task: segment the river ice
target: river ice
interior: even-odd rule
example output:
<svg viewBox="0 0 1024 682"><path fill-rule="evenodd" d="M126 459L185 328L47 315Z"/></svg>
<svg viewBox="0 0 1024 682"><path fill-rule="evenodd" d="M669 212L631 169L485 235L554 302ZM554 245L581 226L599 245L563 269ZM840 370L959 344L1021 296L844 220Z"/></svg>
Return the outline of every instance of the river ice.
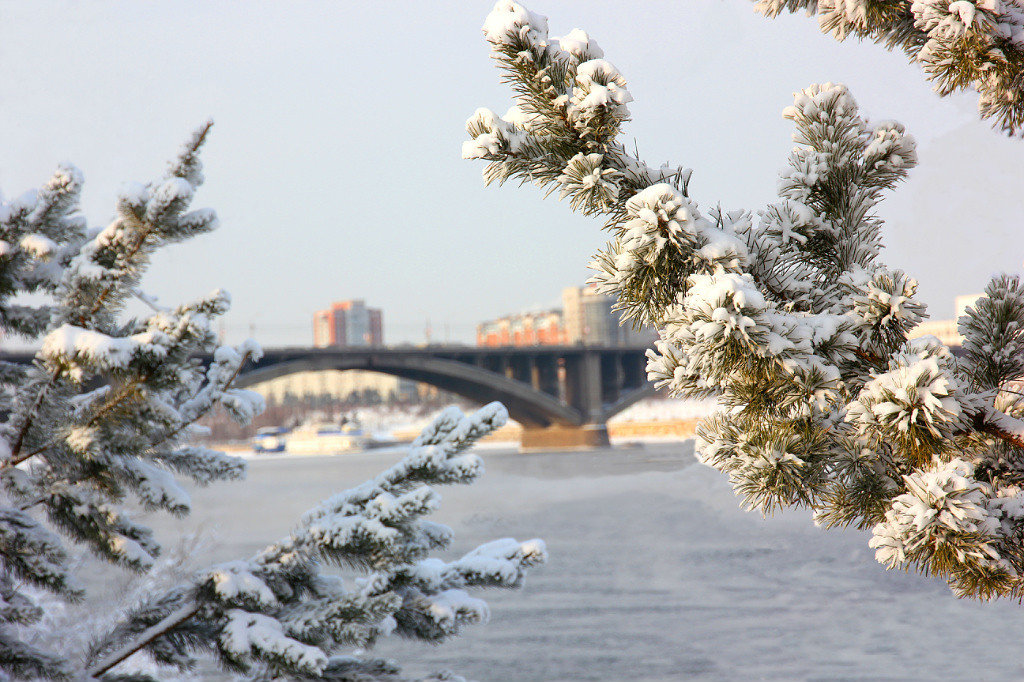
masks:
<svg viewBox="0 0 1024 682"><path fill-rule="evenodd" d="M491 621L440 647L401 641L387 641L376 654L400 660L409 674L448 669L480 682L521 682L546 680L659 681L807 680L835 682L861 680L1024 680L1022 608L1012 603L979 604L955 599L941 581L887 570L875 562L864 533L827 531L814 527L805 513L789 512L768 519L742 511L722 475L695 462L689 442L570 453L522 454L508 450L480 449L489 471L474 485L443 488L443 505L433 519L452 525L456 533L453 555L497 537L544 538L550 552L550 563L531 572L523 591L483 593L493 611ZM330 493L363 481L399 456L392 451L333 457L253 458L248 482L194 491L192 516L184 521L152 519L161 538L196 526L220 539L196 559L203 562L248 556L265 542L284 534L302 511Z"/></svg>

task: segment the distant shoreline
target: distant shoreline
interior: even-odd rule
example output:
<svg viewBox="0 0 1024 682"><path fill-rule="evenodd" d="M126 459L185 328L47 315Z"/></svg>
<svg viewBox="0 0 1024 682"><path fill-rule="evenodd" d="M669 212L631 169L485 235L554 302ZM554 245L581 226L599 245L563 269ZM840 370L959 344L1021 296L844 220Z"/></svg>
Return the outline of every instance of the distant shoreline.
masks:
<svg viewBox="0 0 1024 682"><path fill-rule="evenodd" d="M644 421L608 423L609 438L613 441L632 440L665 440L686 439L694 436L696 425L701 421L698 419ZM481 442L500 443L518 443L521 438L522 427L517 424L511 424L501 428L486 438ZM251 450L249 441L210 442L209 447L228 452L239 452ZM420 432L414 430L394 432L395 447L411 442Z"/></svg>

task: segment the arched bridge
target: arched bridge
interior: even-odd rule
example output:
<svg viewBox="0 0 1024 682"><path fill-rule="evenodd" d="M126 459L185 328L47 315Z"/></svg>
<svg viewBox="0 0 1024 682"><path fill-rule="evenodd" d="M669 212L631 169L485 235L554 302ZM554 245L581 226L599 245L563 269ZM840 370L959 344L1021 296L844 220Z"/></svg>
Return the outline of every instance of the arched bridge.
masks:
<svg viewBox="0 0 1024 682"><path fill-rule="evenodd" d="M261 360L245 365L236 380L238 386L245 387L297 372L327 370L368 370L422 382L481 403L498 400L508 408L511 417L523 425L523 448L580 447L608 444L606 420L641 399L655 394L654 385L647 380L645 347L588 346L476 347L446 345L402 348L317 348L295 347L265 349ZM4 354L5 361L32 362L33 352Z"/></svg>
<svg viewBox="0 0 1024 682"><path fill-rule="evenodd" d="M508 408L510 415L524 426L523 447L584 446L607 444L606 422L610 417L643 398L654 394L654 387L646 378L646 347L545 346L509 347L430 346L419 348L266 348L261 360L246 367L238 378L238 386L248 386L301 371L358 369L383 373L422 382L478 402L500 401Z"/></svg>

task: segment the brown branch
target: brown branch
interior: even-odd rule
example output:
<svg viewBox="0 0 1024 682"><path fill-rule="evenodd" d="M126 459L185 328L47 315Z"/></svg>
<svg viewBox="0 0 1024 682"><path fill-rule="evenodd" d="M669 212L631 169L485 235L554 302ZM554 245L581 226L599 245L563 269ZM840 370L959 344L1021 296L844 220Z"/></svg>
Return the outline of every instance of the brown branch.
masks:
<svg viewBox="0 0 1024 682"><path fill-rule="evenodd" d="M174 628L190 619L198 613L200 606L194 602L189 602L169 614L160 621L142 632L137 639L122 646L107 656L88 670L86 674L90 678L95 678L101 675Z"/></svg>
<svg viewBox="0 0 1024 682"><path fill-rule="evenodd" d="M136 242L125 254L125 260L128 261L133 258L141 250L150 234L154 231L155 227L152 223L141 221L136 217L132 216L136 222L141 223L142 228L139 232L139 236ZM115 279L108 284L100 293L89 311L80 315L78 322L78 326L84 325L88 319L98 312L103 305L107 297L114 289L119 280Z"/></svg>
<svg viewBox="0 0 1024 682"><path fill-rule="evenodd" d="M972 424L976 430L985 433L1019 448L1024 449L1024 439L1021 435L1010 432L991 422L985 420L985 414L979 413L972 416Z"/></svg>
<svg viewBox="0 0 1024 682"><path fill-rule="evenodd" d="M1024 439L1017 435L1006 432L993 425L988 425L984 428L980 429L982 431L1011 444L1017 447L1024 449Z"/></svg>
<svg viewBox="0 0 1024 682"><path fill-rule="evenodd" d="M97 412L87 423L87 425L93 425L99 419L118 406L118 404L131 395L133 389L149 377L143 376L132 381L121 394L112 399ZM0 470L19 464L43 452L62 440L61 436L52 439L43 445L33 451L19 457L13 456L2 464L0 464Z"/></svg>
<svg viewBox="0 0 1024 682"><path fill-rule="evenodd" d="M182 424L172 431L161 438L153 442L149 447L155 447L173 438L179 434L187 427L193 424L205 415L209 411L213 404L200 411L192 421ZM242 367L251 357L251 351L247 351L244 355L233 373L224 386L223 390L227 390L236 379Z"/></svg>
<svg viewBox="0 0 1024 682"><path fill-rule="evenodd" d="M148 374L133 380L116 396L110 400L93 415L86 425L93 425L101 418L108 414L133 393L135 388L147 379ZM51 440L33 451L19 457L15 456L0 464L0 470L17 465L42 453L62 440L58 437ZM148 446L151 448L167 441L179 434L187 427L203 416L209 411L209 406L197 415L195 419L178 427ZM242 367L251 357L251 352L246 352L233 373L224 386L224 390L228 389L237 377ZM17 455L17 450L13 450L11 455ZM20 450L20 438L18 444Z"/></svg>
<svg viewBox="0 0 1024 682"><path fill-rule="evenodd" d="M860 349L856 349L854 353L857 357L879 368L883 368L887 366L887 363L885 359L881 357Z"/></svg>
<svg viewBox="0 0 1024 682"><path fill-rule="evenodd" d="M33 421L33 415L41 404L47 392L60 374L60 369L54 370L46 384L41 388L25 421L20 430L11 453L11 458L4 462L0 469L19 464L49 447L52 443L42 447L34 452L19 458L19 454L23 445L24 439ZM79 316L78 326L84 325L88 318L95 314L102 306L106 298L115 287L116 281L110 283L98 296L89 312ZM153 229L153 225L144 223L144 228L140 233L140 237L125 256L130 259L136 255Z"/></svg>
<svg viewBox="0 0 1024 682"><path fill-rule="evenodd" d="M53 371L48 381L40 389L26 418L19 431L15 444L11 451L11 457L5 462L1 468L14 465L28 458L17 459L24 442L24 439L33 422L33 418L41 405L46 393L56 380L61 370L58 369Z"/></svg>

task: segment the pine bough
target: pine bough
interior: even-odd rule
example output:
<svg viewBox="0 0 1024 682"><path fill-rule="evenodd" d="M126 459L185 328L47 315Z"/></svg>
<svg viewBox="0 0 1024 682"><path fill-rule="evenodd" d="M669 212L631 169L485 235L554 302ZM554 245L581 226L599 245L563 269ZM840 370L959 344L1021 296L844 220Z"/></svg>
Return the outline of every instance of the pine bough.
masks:
<svg viewBox="0 0 1024 682"><path fill-rule="evenodd" d="M576 211L603 216L613 239L591 264L599 290L616 296L625 321L658 327L661 338L648 354L648 376L676 396L716 397L722 408L697 429L700 460L724 472L749 506L767 513L785 504L809 508L819 524L870 529L877 559L888 567L919 570L944 577L959 596L1024 597L1024 427L1018 381L1024 373L1024 287L1015 277L997 276L959 323L965 341L960 356L931 337L908 342L908 333L924 318L925 306L915 299L916 281L879 261L881 220L873 212L883 193L901 181L917 162L914 139L896 121L867 122L845 86L828 83L801 90L783 115L794 123L796 145L779 179L779 200L753 216L749 211L700 210L688 194L689 169L647 166L616 140L632 99L624 78L590 37L578 28L562 38L548 38L547 19L507 0L500 0L486 20L483 31L506 81L515 91L515 104L503 118L481 108L468 121L463 158L486 160L485 182L531 182L568 200Z"/></svg>
<svg viewBox="0 0 1024 682"><path fill-rule="evenodd" d="M429 556L430 551L450 546L451 528L422 519L439 506L440 497L429 485L472 482L483 470L480 458L466 451L479 439L507 422L507 411L494 402L469 416L452 407L441 413L412 444L407 456L372 480L329 498L307 512L294 532L244 561L227 562L200 573L194 581L138 606L119 627L97 642L88 654L90 676L100 676L143 644L158 663L186 670L194 664L188 650L210 650L227 670L254 679L332 680L336 682L404 681L399 668L389 661L336 654L339 649L369 648L382 637L396 635L437 644L457 634L465 624L485 622L490 615L486 602L467 593L470 588L518 588L528 568L547 560L543 541L536 539L522 543L510 538L492 541L449 563ZM359 570L358 576L348 581L322 570L324 563ZM462 680L445 672L428 680Z"/></svg>
<svg viewBox="0 0 1024 682"><path fill-rule="evenodd" d="M816 16L822 31L842 40L851 35L872 40L890 49L901 48L911 61L921 66L941 96L965 89L973 89L979 93L979 111L982 117L992 119L995 126L1012 135L1024 131L1024 7L1019 0L756 0L756 9L772 18L783 12L804 10L809 16Z"/></svg>
<svg viewBox="0 0 1024 682"><path fill-rule="evenodd" d="M40 633L46 603L80 601L85 595L72 570L75 546L83 546L101 559L133 572L148 571L161 549L151 530L132 519L131 507L186 515L191 502L175 473L202 485L245 475L243 460L190 444L199 419L218 404L243 423L263 409L259 395L231 387L244 362L262 352L253 341L234 347L218 345L213 322L228 309L229 296L221 290L193 303L164 309L139 289L140 279L155 249L213 230L218 221L212 210L187 210L203 178L198 152L211 126L207 123L190 138L161 180L147 185L128 185L119 197L114 220L104 229L90 229L79 211L80 171L62 166L44 188L0 204L0 332L42 341L32 366L0 360L0 679L154 679L118 664L140 651L161 666L189 669L196 653L208 652L230 670L257 679L398 680L400 671L391 663L336 655L343 648L365 647L392 633L437 643L487 616L485 603L466 594L467 587L518 587L527 568L546 558L542 541L498 540L448 564L427 555L450 544L451 529L421 519L440 502L429 484L470 483L482 470L479 458L465 451L479 438L503 424L508 414L496 403L466 417L455 409L444 412L414 443L407 457L370 482L331 498L306 514L293 534L249 559L213 567L178 587L133 606L110 631L99 633L87 651L76 651L57 634L55 647L39 646L54 633ZM324 564L340 564L359 573L349 584L322 571ZM140 320L126 314L126 305L135 298L153 310ZM213 354L206 367L195 356Z"/></svg>

